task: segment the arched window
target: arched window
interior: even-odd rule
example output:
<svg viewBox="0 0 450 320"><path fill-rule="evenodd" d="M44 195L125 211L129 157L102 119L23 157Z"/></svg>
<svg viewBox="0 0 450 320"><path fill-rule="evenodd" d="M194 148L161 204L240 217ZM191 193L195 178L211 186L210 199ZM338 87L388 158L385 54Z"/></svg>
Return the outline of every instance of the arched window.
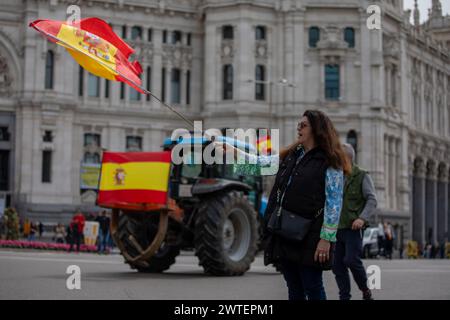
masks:
<svg viewBox="0 0 450 320"><path fill-rule="evenodd" d="M320 29L317 27L310 27L309 30L309 47L314 48L318 47L317 46L317 44L320 39Z"/></svg>
<svg viewBox="0 0 450 320"><path fill-rule="evenodd" d="M258 100L265 100L265 67L262 65L257 65L255 69L255 80L256 78L255 85L255 99Z"/></svg>
<svg viewBox="0 0 450 320"><path fill-rule="evenodd" d="M350 130L347 135L347 137L346 142L352 146L355 152L355 157L354 162L357 162L357 154L358 146L357 135L355 131L354 130Z"/></svg>
<svg viewBox="0 0 450 320"><path fill-rule="evenodd" d="M133 26L131 29L131 39L134 40L142 40L142 28L138 26Z"/></svg>
<svg viewBox="0 0 450 320"><path fill-rule="evenodd" d="M54 74L54 55L53 51L49 50L48 50L46 55L45 74L45 89L53 89L53 85L54 79L53 80Z"/></svg>
<svg viewBox="0 0 450 320"><path fill-rule="evenodd" d="M233 66L231 65L225 65L223 68L223 99L226 100L232 100L233 98Z"/></svg>
<svg viewBox="0 0 450 320"><path fill-rule="evenodd" d="M255 36L256 40L266 40L266 27L264 26L257 26L255 30Z"/></svg>
<svg viewBox="0 0 450 320"><path fill-rule="evenodd" d="M346 27L344 31L344 39L348 44L349 48L354 48L355 46L355 32L354 28L350 27Z"/></svg>
<svg viewBox="0 0 450 320"><path fill-rule="evenodd" d="M325 98L328 100L338 100L340 97L340 67L339 65L335 65L327 64L325 67Z"/></svg>

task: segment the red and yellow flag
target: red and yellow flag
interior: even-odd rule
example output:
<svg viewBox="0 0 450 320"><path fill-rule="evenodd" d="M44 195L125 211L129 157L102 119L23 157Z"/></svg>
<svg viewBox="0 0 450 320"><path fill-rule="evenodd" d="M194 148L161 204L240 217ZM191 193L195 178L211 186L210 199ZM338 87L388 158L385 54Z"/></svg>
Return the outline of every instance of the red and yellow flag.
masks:
<svg viewBox="0 0 450 320"><path fill-rule="evenodd" d="M104 152L103 156L97 203L99 206L111 208L135 208L147 209L152 205L159 204L163 205L167 204L171 157L171 152L130 152L124 153L108 152Z"/></svg>
<svg viewBox="0 0 450 320"><path fill-rule="evenodd" d="M108 79L124 82L132 87L142 93L146 93L141 87L141 80L139 76L142 72L142 68L137 61L131 62L128 60L130 55L135 51L118 36L114 32L108 23L98 18L86 18L80 20L78 25L71 25L64 21L46 20L37 20L30 23L30 27L32 27L44 35L51 41L63 46L82 67L94 75Z"/></svg>
<svg viewBox="0 0 450 320"><path fill-rule="evenodd" d="M271 138L268 136L264 136L259 139L258 138L257 145L258 153L260 154L267 155L271 153Z"/></svg>

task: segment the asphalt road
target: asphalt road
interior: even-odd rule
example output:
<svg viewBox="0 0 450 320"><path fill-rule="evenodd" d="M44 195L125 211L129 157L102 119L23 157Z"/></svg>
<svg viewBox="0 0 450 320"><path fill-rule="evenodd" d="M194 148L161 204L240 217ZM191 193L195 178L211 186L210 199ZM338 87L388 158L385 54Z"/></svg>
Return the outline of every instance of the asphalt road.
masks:
<svg viewBox="0 0 450 320"><path fill-rule="evenodd" d="M154 299L195 300L199 299L250 300L287 300L287 291L283 277L271 267L265 267L260 256L255 260L250 271L240 277L214 277L203 274L202 268L198 266L197 259L191 252L183 252L169 271L163 274L140 274L130 269L119 255L103 255L11 250L1 249L0 254L0 299ZM376 265L380 267L381 273L380 281L381 289L373 291L376 300L407 299L431 300L436 299L450 299L450 260L365 260L365 266ZM66 286L68 275L66 271L69 265L78 265L81 271L81 290L69 290ZM325 272L324 278L328 299L338 299L337 287L332 272ZM361 299L360 294L353 283L354 299Z"/></svg>

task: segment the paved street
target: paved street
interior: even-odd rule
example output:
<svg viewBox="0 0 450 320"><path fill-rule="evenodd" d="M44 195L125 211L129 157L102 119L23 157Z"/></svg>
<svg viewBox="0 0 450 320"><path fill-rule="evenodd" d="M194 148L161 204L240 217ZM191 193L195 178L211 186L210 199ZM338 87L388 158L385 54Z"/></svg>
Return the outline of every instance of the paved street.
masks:
<svg viewBox="0 0 450 320"><path fill-rule="evenodd" d="M287 290L282 276L272 268L263 266L262 257L257 258L250 271L241 277L213 277L204 275L201 268L197 264L197 259L189 252L183 252L177 259L177 263L165 274L140 274L131 270L123 262L122 257L118 255L100 256L93 254L72 254L52 252L24 251L16 251L1 249L0 254L0 299L194 299L229 299L233 300L274 299L287 299ZM375 299L450 299L450 260L421 260L417 261L405 260L366 260L365 265L377 264L381 269L381 289L374 292ZM66 285L66 270L69 265L78 265L81 269L81 290L67 290ZM337 299L337 289L332 272L325 272L326 291L329 299ZM361 299L355 287L356 298Z"/></svg>

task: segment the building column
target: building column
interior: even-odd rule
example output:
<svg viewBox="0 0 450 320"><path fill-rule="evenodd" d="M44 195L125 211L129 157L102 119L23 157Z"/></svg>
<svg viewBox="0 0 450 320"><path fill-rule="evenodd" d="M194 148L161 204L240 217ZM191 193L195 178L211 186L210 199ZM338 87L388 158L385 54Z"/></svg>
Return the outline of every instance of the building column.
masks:
<svg viewBox="0 0 450 320"><path fill-rule="evenodd" d="M141 75L141 83L143 88L147 89L147 85L146 87L147 81L147 63L143 63L142 66L143 71ZM144 109L147 103L147 95L145 94L141 94L140 96L140 100L139 102ZM142 146L144 151L144 143ZM145 31L144 33L146 33ZM147 38L147 35L146 36ZM143 138L144 140L144 137Z"/></svg>
<svg viewBox="0 0 450 320"><path fill-rule="evenodd" d="M183 68L179 71L181 72L180 77L180 83L181 87L180 91L181 99L181 106L185 107L186 105L186 101L187 97L186 93L187 89L187 78L186 80L187 74L187 70L184 68Z"/></svg>
<svg viewBox="0 0 450 320"><path fill-rule="evenodd" d="M384 159L384 183L385 189L384 193L385 195L384 204L385 208L389 208L390 200L390 194L389 173L389 146L388 142L389 142L388 138L385 134L384 139L384 149L383 147L384 153L383 155Z"/></svg>
<svg viewBox="0 0 450 320"><path fill-rule="evenodd" d="M448 180L447 185L447 206L446 223L446 241L450 241L450 171L448 171L447 176Z"/></svg>
<svg viewBox="0 0 450 320"><path fill-rule="evenodd" d="M385 68L385 96L386 104L387 106L391 106L391 78L392 80L391 73L391 65L387 64Z"/></svg>
<svg viewBox="0 0 450 320"><path fill-rule="evenodd" d="M389 173L390 189L389 187L390 193L390 203L389 208L395 210L396 208L397 197L396 182L396 173L397 175L396 166L396 139L394 138L390 138L389 141Z"/></svg>
<svg viewBox="0 0 450 320"><path fill-rule="evenodd" d="M172 67L169 63L166 67L165 72L166 72L165 81L165 102L170 105L172 104L171 99L171 75Z"/></svg>
<svg viewBox="0 0 450 320"><path fill-rule="evenodd" d="M153 40L153 50L154 54L151 63L152 74L151 81L151 87L152 91L157 97L162 98L162 88L161 83L163 63L162 55L163 53L162 41L162 37L163 29L153 28L152 34ZM150 105L152 109L156 108L160 108L162 106L154 99L150 99Z"/></svg>
<svg viewBox="0 0 450 320"><path fill-rule="evenodd" d="M445 238L445 234L447 230L447 222L446 217L448 210L448 203L449 199L448 194L448 169L446 166L442 166L439 171L438 184L438 193L437 224L437 239L438 243L442 243Z"/></svg>
<svg viewBox="0 0 450 320"><path fill-rule="evenodd" d="M413 183L413 205L412 228L412 239L423 245L425 242L425 206L426 204L425 199L426 187L425 183L426 173L426 168L425 163L421 160L415 160Z"/></svg>
<svg viewBox="0 0 450 320"><path fill-rule="evenodd" d="M218 58L219 46L219 28L215 25L208 21L206 21L204 41L205 54L204 59L204 69L203 73L204 83L204 100L202 102L207 108L211 102L222 100L220 91L222 79L222 74L221 72L223 65ZM192 70L199 74L199 69L192 68L194 69Z"/></svg>
<svg viewBox="0 0 450 320"><path fill-rule="evenodd" d="M422 129L426 129L427 127L427 108L425 96L425 87L424 82L426 81L421 81L420 84L420 97L419 101L420 109L420 126L418 126ZM424 63L420 63L420 80L425 79L425 67Z"/></svg>
<svg viewBox="0 0 450 320"><path fill-rule="evenodd" d="M430 242L434 243L436 240L436 225L437 199L437 179L436 166L433 162L428 162L427 167L426 190L426 217L425 221L426 239L426 243Z"/></svg>

